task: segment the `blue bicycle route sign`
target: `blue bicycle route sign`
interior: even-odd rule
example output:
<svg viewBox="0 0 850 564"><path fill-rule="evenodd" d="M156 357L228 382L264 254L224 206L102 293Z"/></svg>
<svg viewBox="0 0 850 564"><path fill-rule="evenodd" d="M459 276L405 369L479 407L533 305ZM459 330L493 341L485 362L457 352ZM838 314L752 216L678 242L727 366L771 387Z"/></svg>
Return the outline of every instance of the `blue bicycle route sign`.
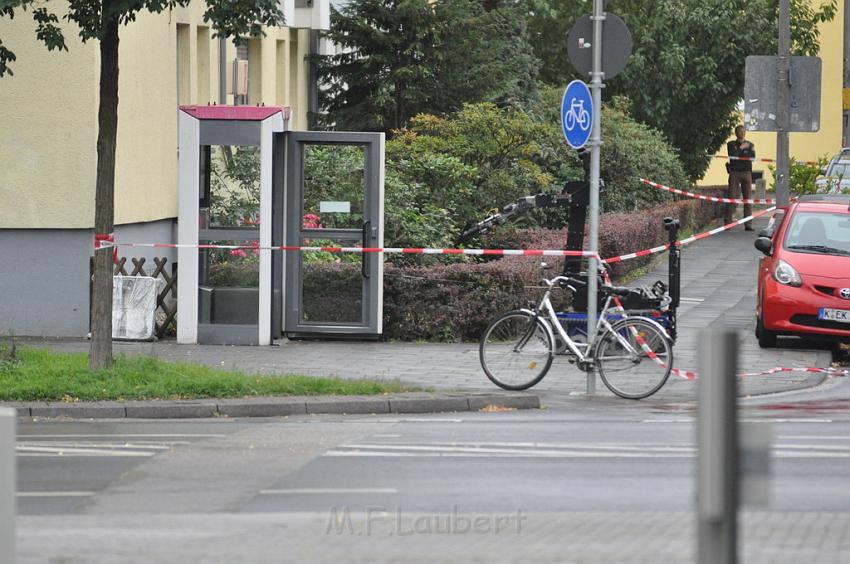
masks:
<svg viewBox="0 0 850 564"><path fill-rule="evenodd" d="M573 80L566 88L562 99L561 114L562 130L569 145L576 149L583 147L587 142L592 132L593 112L592 98L588 86L580 80Z"/></svg>

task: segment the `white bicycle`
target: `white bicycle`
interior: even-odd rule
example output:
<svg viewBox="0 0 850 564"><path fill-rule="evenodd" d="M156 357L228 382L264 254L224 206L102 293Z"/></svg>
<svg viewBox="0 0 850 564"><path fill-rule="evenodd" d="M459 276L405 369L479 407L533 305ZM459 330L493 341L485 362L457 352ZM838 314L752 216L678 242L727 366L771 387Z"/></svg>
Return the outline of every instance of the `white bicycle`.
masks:
<svg viewBox="0 0 850 564"><path fill-rule="evenodd" d="M657 392L666 382L671 372L673 360L672 342L663 327L654 320L643 317L631 317L611 306L615 296L627 296L634 290L602 284L599 292L606 301L599 315L594 338L586 343L572 340L559 321L550 299L552 290L556 285L575 291L573 284L585 284L580 280L565 276L557 276L543 281L548 288L535 310L519 309L506 312L492 321L484 333L480 345L480 361L487 377L496 385L507 390L525 390L540 382L549 369L556 353L556 343L553 330L566 346L566 353L579 368L587 372L597 370L604 384L616 395L628 399L643 399Z"/></svg>

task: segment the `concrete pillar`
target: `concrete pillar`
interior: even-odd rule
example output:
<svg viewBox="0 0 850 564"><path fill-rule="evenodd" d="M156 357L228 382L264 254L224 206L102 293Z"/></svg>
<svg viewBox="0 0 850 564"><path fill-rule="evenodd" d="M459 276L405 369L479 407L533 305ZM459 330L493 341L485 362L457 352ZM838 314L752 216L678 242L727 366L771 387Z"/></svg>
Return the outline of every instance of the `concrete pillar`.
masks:
<svg viewBox="0 0 850 564"><path fill-rule="evenodd" d="M0 562L10 564L14 562L15 519L16 509L16 461L15 454L17 413L15 409L9 408L0 408Z"/></svg>
<svg viewBox="0 0 850 564"><path fill-rule="evenodd" d="M766 199L766 181L763 177L755 181L756 195L753 197L756 199Z"/></svg>

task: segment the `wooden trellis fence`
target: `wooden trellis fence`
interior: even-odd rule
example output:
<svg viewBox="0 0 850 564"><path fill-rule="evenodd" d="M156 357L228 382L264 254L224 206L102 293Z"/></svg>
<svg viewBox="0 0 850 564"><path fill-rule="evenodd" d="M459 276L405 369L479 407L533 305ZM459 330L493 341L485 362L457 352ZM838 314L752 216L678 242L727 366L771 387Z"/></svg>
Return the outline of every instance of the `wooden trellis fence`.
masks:
<svg viewBox="0 0 850 564"><path fill-rule="evenodd" d="M149 276L155 278L162 278L166 284L157 296L157 314L155 318L155 332L158 338L162 338L172 329L176 332L177 298L177 263L171 263L170 268L166 270L166 266L169 262L167 258L153 257L155 267L149 275L145 269L146 258L131 258L132 268L128 271L127 257L121 257L114 265L114 275L133 276ZM93 258L90 262L90 271L93 275ZM90 285L90 300L91 298L91 283ZM169 293L172 298L169 303Z"/></svg>

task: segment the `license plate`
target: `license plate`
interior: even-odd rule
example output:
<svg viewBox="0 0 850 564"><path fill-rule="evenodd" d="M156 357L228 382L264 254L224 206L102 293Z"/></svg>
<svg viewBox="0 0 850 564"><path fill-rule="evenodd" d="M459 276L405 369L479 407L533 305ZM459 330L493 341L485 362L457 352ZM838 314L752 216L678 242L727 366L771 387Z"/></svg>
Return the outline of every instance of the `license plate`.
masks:
<svg viewBox="0 0 850 564"><path fill-rule="evenodd" d="M818 318L822 320L836 321L850 324L850 310L845 310L825 308L820 308L819 311Z"/></svg>

